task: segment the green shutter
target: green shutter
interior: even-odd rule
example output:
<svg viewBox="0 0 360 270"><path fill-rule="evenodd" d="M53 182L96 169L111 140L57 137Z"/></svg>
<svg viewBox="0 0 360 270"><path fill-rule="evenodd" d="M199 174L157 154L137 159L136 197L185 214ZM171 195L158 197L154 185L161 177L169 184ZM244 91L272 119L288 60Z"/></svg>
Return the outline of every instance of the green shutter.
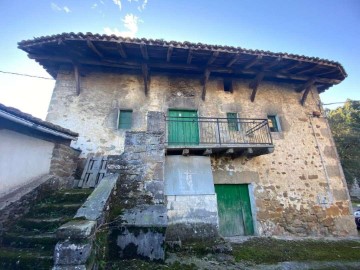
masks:
<svg viewBox="0 0 360 270"><path fill-rule="evenodd" d="M274 115L268 115L268 121L269 127L271 132L278 132L279 130L277 121L277 117Z"/></svg>
<svg viewBox="0 0 360 270"><path fill-rule="evenodd" d="M119 119L118 128L121 129L131 129L132 123L132 110L120 110L119 115Z"/></svg>
<svg viewBox="0 0 360 270"><path fill-rule="evenodd" d="M239 131L239 128L237 118L237 113L227 113L227 119L229 130L230 131Z"/></svg>
<svg viewBox="0 0 360 270"><path fill-rule="evenodd" d="M168 141L169 145L199 145L199 131L198 122L197 111L187 110L169 110L169 116Z"/></svg>

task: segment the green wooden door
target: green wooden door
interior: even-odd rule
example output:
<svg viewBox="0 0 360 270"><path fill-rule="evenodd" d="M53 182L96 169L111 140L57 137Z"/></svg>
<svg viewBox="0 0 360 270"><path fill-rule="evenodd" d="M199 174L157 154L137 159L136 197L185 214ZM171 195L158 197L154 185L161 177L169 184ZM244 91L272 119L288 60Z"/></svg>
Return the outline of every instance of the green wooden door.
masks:
<svg viewBox="0 0 360 270"><path fill-rule="evenodd" d="M254 229L252 217L250 201L248 189L248 184L231 185L227 185L223 184L221 185L215 185L215 189L217 196L218 209L219 219L219 226L220 234L223 236L250 235L254 235Z"/></svg>
<svg viewBox="0 0 360 270"><path fill-rule="evenodd" d="M169 145L195 145L199 144L199 133L198 122L197 111L183 110L169 110L168 135L168 141Z"/></svg>

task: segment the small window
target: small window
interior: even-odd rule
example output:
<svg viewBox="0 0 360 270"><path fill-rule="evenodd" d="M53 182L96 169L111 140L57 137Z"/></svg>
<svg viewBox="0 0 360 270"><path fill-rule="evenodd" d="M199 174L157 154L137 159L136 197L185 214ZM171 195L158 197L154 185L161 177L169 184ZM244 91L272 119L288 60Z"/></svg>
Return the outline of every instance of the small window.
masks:
<svg viewBox="0 0 360 270"><path fill-rule="evenodd" d="M233 89L232 80L228 78L224 78L223 80L224 84L224 91L230 93L234 92L233 91Z"/></svg>
<svg viewBox="0 0 360 270"><path fill-rule="evenodd" d="M132 110L119 110L118 123L118 129L131 129L132 123Z"/></svg>
<svg viewBox="0 0 360 270"><path fill-rule="evenodd" d="M237 118L237 113L227 113L227 119L229 131L239 131L238 119Z"/></svg>
<svg viewBox="0 0 360 270"><path fill-rule="evenodd" d="M275 115L268 115L268 121L269 127L271 132L279 132L280 130L279 120L277 116Z"/></svg>

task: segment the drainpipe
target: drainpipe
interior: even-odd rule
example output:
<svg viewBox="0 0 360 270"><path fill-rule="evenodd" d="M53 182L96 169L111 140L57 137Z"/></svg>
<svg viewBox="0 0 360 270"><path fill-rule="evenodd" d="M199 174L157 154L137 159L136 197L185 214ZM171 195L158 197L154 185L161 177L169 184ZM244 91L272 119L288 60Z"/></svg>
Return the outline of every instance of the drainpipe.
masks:
<svg viewBox="0 0 360 270"><path fill-rule="evenodd" d="M15 116L7 112L0 110L0 117L2 117L9 120L17 123L40 131L46 133L59 137L66 139L75 140L77 139L77 137L71 136L66 134L62 132L56 131L52 129L36 124L30 121L17 116Z"/></svg>

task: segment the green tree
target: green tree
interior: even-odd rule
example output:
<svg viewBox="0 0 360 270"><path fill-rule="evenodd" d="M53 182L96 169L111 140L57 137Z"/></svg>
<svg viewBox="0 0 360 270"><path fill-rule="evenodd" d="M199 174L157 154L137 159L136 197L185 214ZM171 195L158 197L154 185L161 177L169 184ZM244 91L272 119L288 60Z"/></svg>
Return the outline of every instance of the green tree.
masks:
<svg viewBox="0 0 360 270"><path fill-rule="evenodd" d="M355 101L347 100L343 106L333 110L328 110L327 113L331 129L340 158L347 183L351 185L355 179L360 182L360 101Z"/></svg>

